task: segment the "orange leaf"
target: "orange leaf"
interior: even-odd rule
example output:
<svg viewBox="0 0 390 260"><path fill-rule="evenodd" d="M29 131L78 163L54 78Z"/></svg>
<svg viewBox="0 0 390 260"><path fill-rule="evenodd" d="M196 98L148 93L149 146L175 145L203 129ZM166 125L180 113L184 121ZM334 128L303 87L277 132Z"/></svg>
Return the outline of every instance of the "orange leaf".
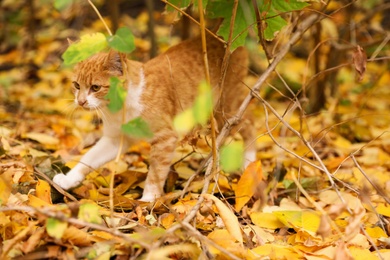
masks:
<svg viewBox="0 0 390 260"><path fill-rule="evenodd" d="M259 160L248 165L241 177L239 181L235 190L236 199L236 203L235 207L236 211L240 211L242 208L250 199L254 194L259 186L263 178L263 175L261 161Z"/></svg>

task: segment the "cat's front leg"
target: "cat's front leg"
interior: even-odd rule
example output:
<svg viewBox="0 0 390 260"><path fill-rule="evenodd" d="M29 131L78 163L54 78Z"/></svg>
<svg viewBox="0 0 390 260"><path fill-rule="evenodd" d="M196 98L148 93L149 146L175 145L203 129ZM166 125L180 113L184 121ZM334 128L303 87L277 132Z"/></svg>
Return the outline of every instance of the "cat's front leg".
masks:
<svg viewBox="0 0 390 260"><path fill-rule="evenodd" d="M177 144L177 135L175 131L171 129L163 129L154 134L153 140L151 141L151 145L150 162L149 171L146 180L142 198L139 200L149 202L153 201L157 198L161 197L164 193L164 185L168 175L174 154L175 149Z"/></svg>
<svg viewBox="0 0 390 260"><path fill-rule="evenodd" d="M120 137L111 137L103 136L82 158L78 164L69 172L65 175L61 174L56 175L53 179L54 182L62 188L66 190L77 186L81 184L87 174L103 165L108 162L114 159L118 152L120 145ZM122 152L126 150L129 145L127 141L125 141L123 147Z"/></svg>

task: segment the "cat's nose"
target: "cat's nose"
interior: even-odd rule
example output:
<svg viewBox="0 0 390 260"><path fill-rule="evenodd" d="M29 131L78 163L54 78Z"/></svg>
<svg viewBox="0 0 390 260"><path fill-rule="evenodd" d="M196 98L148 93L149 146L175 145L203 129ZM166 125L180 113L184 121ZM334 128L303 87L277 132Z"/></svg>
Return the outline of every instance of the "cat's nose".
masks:
<svg viewBox="0 0 390 260"><path fill-rule="evenodd" d="M87 100L85 99L79 99L78 102L79 106L83 106L82 107L86 104Z"/></svg>

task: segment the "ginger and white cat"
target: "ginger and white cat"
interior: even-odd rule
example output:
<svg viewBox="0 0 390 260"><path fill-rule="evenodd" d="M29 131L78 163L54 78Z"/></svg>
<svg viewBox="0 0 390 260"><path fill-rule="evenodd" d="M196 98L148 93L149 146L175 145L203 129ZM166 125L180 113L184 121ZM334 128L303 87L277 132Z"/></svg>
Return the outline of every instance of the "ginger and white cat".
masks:
<svg viewBox="0 0 390 260"><path fill-rule="evenodd" d="M103 121L103 137L83 156L81 160L67 175L59 174L54 177L53 181L64 189L69 189L81 184L87 174L93 170L114 159L120 146L123 111L112 113L107 109L107 102L104 98L109 88L109 80L110 76L116 76L125 80L124 86L128 89L125 107L125 122L140 116L147 122L154 135L150 141L151 146L150 165L141 201L152 201L163 195L164 186L174 154L178 139L178 135L173 128L173 117L192 105L197 93L199 83L205 78L204 64L200 37L192 40L185 41L171 48L166 52L144 64L124 58L125 62L123 67L119 55L115 50L108 53L99 53L76 65L74 70L73 87L76 103L85 109L92 110L99 110ZM221 97L216 103L214 111L219 127L236 111L247 88L243 83L243 79L247 75L248 57L246 50L241 46L231 54ZM221 76L221 67L225 49L222 43L212 37L207 37L207 50L211 82L214 92L219 93L217 86ZM249 124L250 120L244 119L240 131L248 148L246 154L246 164L255 160L255 146L250 144L254 137L253 126ZM125 136L123 148L121 152L125 152L134 141L131 136ZM215 99L220 97L216 94Z"/></svg>

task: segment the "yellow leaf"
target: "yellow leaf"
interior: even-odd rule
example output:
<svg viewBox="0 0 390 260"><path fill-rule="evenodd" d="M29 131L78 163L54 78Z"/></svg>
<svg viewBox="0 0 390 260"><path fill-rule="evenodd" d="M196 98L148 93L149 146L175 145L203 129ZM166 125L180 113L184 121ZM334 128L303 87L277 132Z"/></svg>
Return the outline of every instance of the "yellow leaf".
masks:
<svg viewBox="0 0 390 260"><path fill-rule="evenodd" d="M44 180L38 180L36 187L36 196L40 199L50 204L52 204L51 193L51 186Z"/></svg>
<svg viewBox="0 0 390 260"><path fill-rule="evenodd" d="M165 228L168 229L173 224L175 220L175 215L172 213L165 213L160 216L161 225Z"/></svg>
<svg viewBox="0 0 390 260"><path fill-rule="evenodd" d="M236 201L235 210L239 212L242 208L250 199L254 194L256 190L259 186L263 178L262 167L260 160L255 162L250 163L248 167L245 170L241 177L235 190Z"/></svg>
<svg viewBox="0 0 390 260"><path fill-rule="evenodd" d="M39 208L44 207L51 206L51 204L31 194L29 194L28 197L28 205L35 208Z"/></svg>
<svg viewBox="0 0 390 260"><path fill-rule="evenodd" d="M180 134L185 134L189 132L195 125L195 120L193 112L194 111L190 108L191 109L187 109L175 116L173 123L175 130Z"/></svg>
<svg viewBox="0 0 390 260"><path fill-rule="evenodd" d="M213 201L217 209L219 214L224 222L225 226L231 235L242 245L243 245L243 239L239 223L237 218L233 212L224 203L214 196L209 194L202 194L202 195L205 199Z"/></svg>
<svg viewBox="0 0 390 260"><path fill-rule="evenodd" d="M12 171L7 171L1 175L0 176L0 205L2 206L6 205L6 204L11 193L13 181L12 180Z"/></svg>
<svg viewBox="0 0 390 260"><path fill-rule="evenodd" d="M252 221L255 225L260 227L274 230L275 229L279 228L284 227L284 224L281 222L279 220L275 215L271 213L255 212L249 215Z"/></svg>
<svg viewBox="0 0 390 260"><path fill-rule="evenodd" d="M102 219L99 212L99 208L100 208L96 203L90 202L88 203L84 203L80 205L78 216L79 219L87 222L99 224L102 222Z"/></svg>
<svg viewBox="0 0 390 260"><path fill-rule="evenodd" d="M57 146L60 142L58 138L52 136L47 134L34 132L30 132L23 135L24 138L26 138L34 140L44 145L45 145L45 147L49 149L53 148L57 148Z"/></svg>
<svg viewBox="0 0 390 260"><path fill-rule="evenodd" d="M383 215L387 217L390 217L390 208L389 206L382 203L380 204L376 207L376 209L377 213Z"/></svg>
<svg viewBox="0 0 390 260"><path fill-rule="evenodd" d="M300 259L300 256L295 252L291 246L286 246L274 244L264 244L266 245L259 246L251 250L250 249L251 257L248 259L261 259L262 256L266 256L270 259Z"/></svg>
<svg viewBox="0 0 390 260"><path fill-rule="evenodd" d="M292 228L301 229L313 235L315 234L319 227L320 223L320 215L315 212L311 211L274 211L273 214L284 224L288 227Z"/></svg>
<svg viewBox="0 0 390 260"><path fill-rule="evenodd" d="M371 227L366 228L366 231L368 235L372 238L379 238L383 237L387 238L388 236L385 231L381 228L377 226L375 227L369 228Z"/></svg>
<svg viewBox="0 0 390 260"><path fill-rule="evenodd" d="M352 259L357 260L364 260L373 259L377 259L375 253L367 249L363 249L358 247L348 247L350 253L352 257Z"/></svg>

